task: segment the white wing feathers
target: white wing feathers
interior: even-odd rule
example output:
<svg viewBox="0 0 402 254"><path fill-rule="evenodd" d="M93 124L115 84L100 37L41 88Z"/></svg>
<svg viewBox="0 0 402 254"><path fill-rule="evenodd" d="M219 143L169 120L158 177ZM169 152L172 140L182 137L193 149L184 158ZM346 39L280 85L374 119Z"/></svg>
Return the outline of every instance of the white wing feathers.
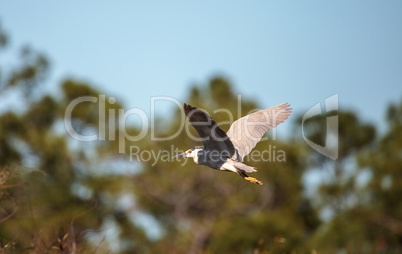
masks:
<svg viewBox="0 0 402 254"><path fill-rule="evenodd" d="M261 139L262 136L269 130L273 129L288 118L292 112L292 109L288 103L284 103L279 105L269 108L261 110L243 117L235 121L231 126L227 133L228 136L237 150L239 154L242 159L251 152L251 151Z"/></svg>

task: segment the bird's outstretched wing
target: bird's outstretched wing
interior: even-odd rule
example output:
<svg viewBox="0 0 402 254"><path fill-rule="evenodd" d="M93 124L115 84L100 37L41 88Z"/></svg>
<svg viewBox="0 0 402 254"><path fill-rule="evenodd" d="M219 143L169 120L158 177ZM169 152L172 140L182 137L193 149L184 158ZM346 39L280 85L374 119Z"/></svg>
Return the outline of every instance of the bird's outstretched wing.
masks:
<svg viewBox="0 0 402 254"><path fill-rule="evenodd" d="M205 149L213 151L223 152L227 152L229 157L232 157L236 152L233 144L229 138L226 134L210 116L205 112L197 108L190 105L184 104L184 111L189 120L190 124L194 127L199 134L202 140Z"/></svg>
<svg viewBox="0 0 402 254"><path fill-rule="evenodd" d="M235 121L231 126L227 133L230 139L237 150L239 154L242 159L253 149L260 140L263 135L269 130L273 129L288 118L292 112L292 109L288 103L285 103L269 108L261 110L243 117Z"/></svg>

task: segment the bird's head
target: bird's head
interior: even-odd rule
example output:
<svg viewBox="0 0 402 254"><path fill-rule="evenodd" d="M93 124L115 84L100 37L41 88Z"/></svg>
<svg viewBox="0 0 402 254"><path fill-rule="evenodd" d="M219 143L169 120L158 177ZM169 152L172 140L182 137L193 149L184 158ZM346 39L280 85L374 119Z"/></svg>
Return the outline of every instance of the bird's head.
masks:
<svg viewBox="0 0 402 254"><path fill-rule="evenodd" d="M190 158L188 157L194 158L196 155L197 151L195 151L195 148L190 148L192 149L189 149L185 152L177 155L172 158L176 158L183 157Z"/></svg>
<svg viewBox="0 0 402 254"><path fill-rule="evenodd" d="M179 154L173 157L174 158L184 157L189 158L197 158L197 155L200 150L202 150L202 147L196 147L194 148L188 149L186 152Z"/></svg>

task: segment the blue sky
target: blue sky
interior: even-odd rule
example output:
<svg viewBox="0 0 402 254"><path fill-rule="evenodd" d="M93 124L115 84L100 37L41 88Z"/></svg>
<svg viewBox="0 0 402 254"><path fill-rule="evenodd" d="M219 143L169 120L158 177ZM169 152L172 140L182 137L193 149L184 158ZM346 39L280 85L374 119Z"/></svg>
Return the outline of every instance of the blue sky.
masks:
<svg viewBox="0 0 402 254"><path fill-rule="evenodd" d="M127 108L137 107L150 112L150 96L171 96L184 102L189 86L195 84L205 84L214 74L222 74L231 80L241 95L256 100L263 108L286 102L291 103L297 113L303 113L310 107L335 93L339 94L340 108L357 110L364 119L383 127L385 108L391 101L396 102L402 100L402 1L184 1L115 1L111 2L87 1L0 1L0 18L2 25L11 36L12 49L0 61L3 65L16 54L17 46L28 44L48 55L52 63L52 70L47 87L54 92L59 81L70 76L91 82L104 91L122 100ZM161 112L169 112L174 105L159 106Z"/></svg>

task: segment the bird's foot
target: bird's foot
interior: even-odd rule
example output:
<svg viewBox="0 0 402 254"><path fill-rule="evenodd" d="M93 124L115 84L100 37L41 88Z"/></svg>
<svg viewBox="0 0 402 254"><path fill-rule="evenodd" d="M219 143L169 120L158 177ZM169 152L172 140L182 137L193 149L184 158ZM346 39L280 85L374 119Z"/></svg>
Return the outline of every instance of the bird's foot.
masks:
<svg viewBox="0 0 402 254"><path fill-rule="evenodd" d="M249 181L253 183L260 184L258 185L263 185L263 183L255 178L251 177L245 177L244 179Z"/></svg>

